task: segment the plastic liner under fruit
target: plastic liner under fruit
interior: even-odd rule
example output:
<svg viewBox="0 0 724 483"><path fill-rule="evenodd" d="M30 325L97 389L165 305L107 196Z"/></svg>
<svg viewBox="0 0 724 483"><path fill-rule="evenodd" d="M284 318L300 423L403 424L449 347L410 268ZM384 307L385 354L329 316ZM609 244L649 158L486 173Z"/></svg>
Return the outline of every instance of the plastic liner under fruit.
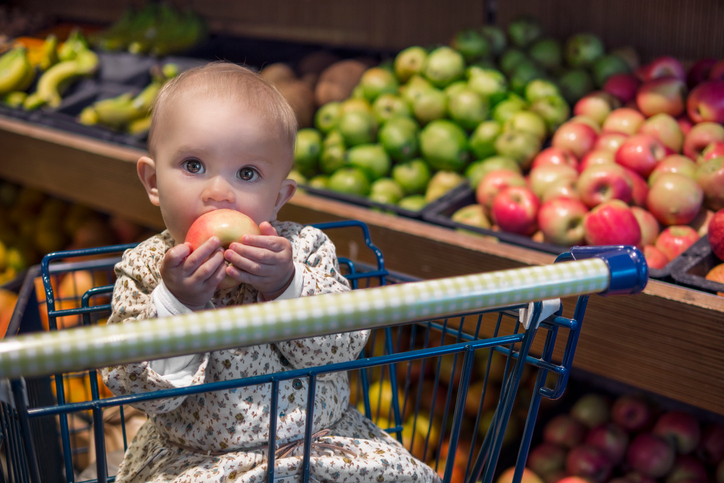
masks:
<svg viewBox="0 0 724 483"><path fill-rule="evenodd" d="M724 261L718 259L712 251L707 236L704 236L671 263L672 267L671 274L675 282L682 285L698 289L705 292L713 293L724 292L724 283L720 283L712 280L707 280L705 277L710 270Z"/></svg>

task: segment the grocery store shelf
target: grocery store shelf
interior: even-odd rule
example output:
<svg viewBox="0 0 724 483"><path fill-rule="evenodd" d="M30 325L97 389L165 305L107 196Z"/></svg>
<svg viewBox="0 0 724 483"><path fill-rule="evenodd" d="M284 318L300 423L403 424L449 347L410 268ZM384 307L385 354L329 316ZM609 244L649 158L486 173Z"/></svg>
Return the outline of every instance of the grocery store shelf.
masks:
<svg viewBox="0 0 724 483"><path fill-rule="evenodd" d="M575 362L577 368L720 414L724 414L724 350L724 298L651 279L644 293L635 296L612 298L594 297L590 300ZM162 227L159 211L149 203L135 172L135 162L143 151L0 116L0 144L3 148L0 177L111 213L121 215L154 228ZM420 278L433 278L551 263L553 255L521 247L500 243L415 220L388 215L345 203L300 193L283 208L279 218L311 223L344 219L359 219L369 225L373 242L383 251L388 269ZM356 259L363 250L358 250L357 237L338 234L333 238L340 254ZM564 301L564 315L572 316L573 300Z"/></svg>

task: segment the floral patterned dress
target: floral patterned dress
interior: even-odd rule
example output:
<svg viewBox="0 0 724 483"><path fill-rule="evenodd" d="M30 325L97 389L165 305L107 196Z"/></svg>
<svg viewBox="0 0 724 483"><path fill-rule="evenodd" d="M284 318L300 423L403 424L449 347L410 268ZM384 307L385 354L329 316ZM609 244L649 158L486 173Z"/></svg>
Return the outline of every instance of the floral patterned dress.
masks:
<svg viewBox="0 0 724 483"><path fill-rule="evenodd" d="M116 482L207 482L216 481L253 482L266 481L270 400L270 385L266 384L135 403L135 407L148 414L149 418L130 444L116 478ZM318 378L314 406L313 440L309 472L311 481L369 482L440 481L434 471L414 458L395 440L349 405L349 385L346 373L332 373ZM358 356L368 337L368 331L358 331L284 342L216 351L199 355L191 373L191 385L247 377L352 360ZM127 251L115 269L117 277L108 323L128 323L157 316L151 293L160 282L160 263L166 251L175 243L166 230ZM295 268L302 271L302 296L350 290L348 283L339 272L334 244L320 230L288 222L272 222L278 233L292 242ZM280 381L278 395L277 447L303 439L307 409L307 379ZM117 395L129 395L178 387L176 381L155 371L149 361L104 368L102 374L106 385ZM288 445L275 459L275 482L301 481L303 445ZM215 307L257 303L258 292L251 286L242 285L231 289L217 291L212 300Z"/></svg>

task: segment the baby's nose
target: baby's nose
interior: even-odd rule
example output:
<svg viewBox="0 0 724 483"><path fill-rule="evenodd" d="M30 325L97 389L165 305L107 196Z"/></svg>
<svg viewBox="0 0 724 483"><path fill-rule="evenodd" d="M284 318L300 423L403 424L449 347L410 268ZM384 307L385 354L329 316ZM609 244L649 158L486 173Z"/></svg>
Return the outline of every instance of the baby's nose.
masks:
<svg viewBox="0 0 724 483"><path fill-rule="evenodd" d="M210 180L204 191L204 201L227 202L235 202L235 195L231 185L227 181L220 177L215 177Z"/></svg>

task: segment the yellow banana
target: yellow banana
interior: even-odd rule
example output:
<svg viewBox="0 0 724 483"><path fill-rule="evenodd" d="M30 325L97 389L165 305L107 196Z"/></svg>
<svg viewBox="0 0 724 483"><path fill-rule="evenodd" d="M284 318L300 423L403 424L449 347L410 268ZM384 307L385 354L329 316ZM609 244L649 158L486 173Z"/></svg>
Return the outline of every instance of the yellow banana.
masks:
<svg viewBox="0 0 724 483"><path fill-rule="evenodd" d="M145 114L153 107L156 95L165 82L153 81L145 87L143 91L138 94L132 101L132 106Z"/></svg>
<svg viewBox="0 0 724 483"><path fill-rule="evenodd" d="M84 108L79 114L77 118L79 123L85 125L93 125L98 124L98 116L93 105Z"/></svg>
<svg viewBox="0 0 724 483"><path fill-rule="evenodd" d="M27 56L27 51L25 47L16 47L0 57L0 95L13 91L26 89L29 86L21 87L26 80L31 66Z"/></svg>
<svg viewBox="0 0 724 483"><path fill-rule="evenodd" d="M151 116L150 114L145 117L136 120L132 122L128 125L127 131L129 134L138 135L148 131L150 129L151 121Z"/></svg>
<svg viewBox="0 0 724 483"><path fill-rule="evenodd" d="M121 129L129 123L146 115L146 112L136 108L133 104L133 97L129 92L115 98L102 100L92 104L98 119L98 123L116 129Z"/></svg>
<svg viewBox="0 0 724 483"><path fill-rule="evenodd" d="M78 52L76 58L70 61L62 61L56 64L43 73L38 81L37 91L30 96L23 105L28 109L33 109L45 104L51 107L58 107L62 100L61 96L68 85L79 77L94 73L98 66L98 58L96 54L89 50Z"/></svg>
<svg viewBox="0 0 724 483"><path fill-rule="evenodd" d="M4 96L3 100L4 104L9 106L15 108L22 106L27 96L27 93L20 91L12 91Z"/></svg>
<svg viewBox="0 0 724 483"><path fill-rule="evenodd" d="M52 34L46 38L42 48L43 54L39 63L38 66L43 72L47 70L59 61L58 54L58 37Z"/></svg>

